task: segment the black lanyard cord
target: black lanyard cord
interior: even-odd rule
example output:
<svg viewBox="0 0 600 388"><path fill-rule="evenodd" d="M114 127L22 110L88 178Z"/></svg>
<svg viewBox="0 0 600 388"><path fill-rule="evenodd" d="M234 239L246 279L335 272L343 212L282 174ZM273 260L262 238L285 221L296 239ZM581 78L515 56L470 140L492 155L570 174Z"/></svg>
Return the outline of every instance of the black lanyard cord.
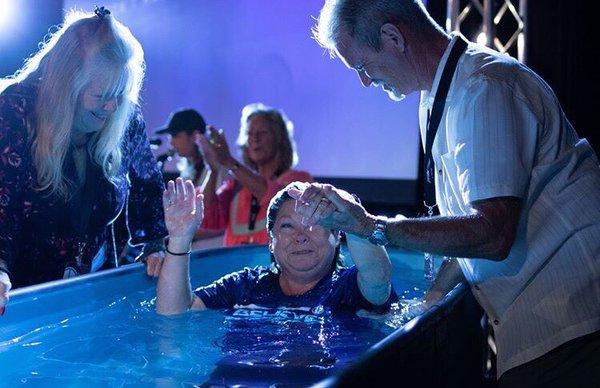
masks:
<svg viewBox="0 0 600 388"><path fill-rule="evenodd" d="M469 44L460 36L453 46L443 71L435 97L431 113L428 117L426 134L424 166L424 198L425 206L429 208L435 206L436 200L434 175L435 177L435 166L432 154L433 143L444 111L447 96L456 68L459 59L466 49Z"/></svg>
<svg viewBox="0 0 600 388"><path fill-rule="evenodd" d="M248 228L250 230L254 230L257 217L261 207L259 202L257 198L253 195L252 195L250 211L249 215Z"/></svg>

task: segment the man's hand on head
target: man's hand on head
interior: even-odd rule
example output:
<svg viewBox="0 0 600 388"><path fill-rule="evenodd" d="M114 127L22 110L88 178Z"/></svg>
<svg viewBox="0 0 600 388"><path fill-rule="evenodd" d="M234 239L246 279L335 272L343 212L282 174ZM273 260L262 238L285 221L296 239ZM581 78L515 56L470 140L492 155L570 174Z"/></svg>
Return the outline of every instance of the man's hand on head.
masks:
<svg viewBox="0 0 600 388"><path fill-rule="evenodd" d="M296 200L296 212L302 216L304 225L311 225L318 224L327 228L341 230L362 237L368 236L371 230L371 217L366 211L351 194L345 191L328 184L313 183L307 186L304 191L293 189L289 191L290 196Z"/></svg>

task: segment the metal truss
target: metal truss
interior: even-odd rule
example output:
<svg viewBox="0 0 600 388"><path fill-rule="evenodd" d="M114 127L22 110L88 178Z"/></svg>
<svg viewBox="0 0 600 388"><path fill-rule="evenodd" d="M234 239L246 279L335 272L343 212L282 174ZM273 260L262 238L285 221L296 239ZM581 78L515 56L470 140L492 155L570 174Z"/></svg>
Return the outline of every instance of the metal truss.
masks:
<svg viewBox="0 0 600 388"><path fill-rule="evenodd" d="M447 0L446 31L459 31L468 38L504 53L508 53L516 57L523 63L526 59L526 44L525 40L526 24L527 0ZM498 34L502 32L502 39Z"/></svg>

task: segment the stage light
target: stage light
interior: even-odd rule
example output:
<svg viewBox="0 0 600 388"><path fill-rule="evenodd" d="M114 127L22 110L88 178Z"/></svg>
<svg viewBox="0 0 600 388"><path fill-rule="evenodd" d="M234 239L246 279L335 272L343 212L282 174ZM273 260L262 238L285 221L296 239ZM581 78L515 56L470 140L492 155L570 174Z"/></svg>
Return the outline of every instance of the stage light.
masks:
<svg viewBox="0 0 600 388"><path fill-rule="evenodd" d="M6 30L14 16L14 8L15 0L0 0L0 30Z"/></svg>
<svg viewBox="0 0 600 388"><path fill-rule="evenodd" d="M482 33L479 33L476 39L477 43L481 45L487 46L489 41L486 33L484 32L480 32Z"/></svg>

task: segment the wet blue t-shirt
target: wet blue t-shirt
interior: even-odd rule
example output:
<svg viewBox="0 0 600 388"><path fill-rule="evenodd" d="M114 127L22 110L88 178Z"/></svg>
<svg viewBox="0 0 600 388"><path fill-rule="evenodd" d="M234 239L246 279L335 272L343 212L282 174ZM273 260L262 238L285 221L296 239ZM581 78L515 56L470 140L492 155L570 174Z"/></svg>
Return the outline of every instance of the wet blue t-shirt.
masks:
<svg viewBox="0 0 600 388"><path fill-rule="evenodd" d="M271 271L268 267L258 266L254 268L245 268L241 271L229 274L209 285L195 289L195 294L202 299L207 308L215 309L239 307L253 305L269 308L322 308L335 312L355 312L362 309L375 312L386 312L392 303L398 299L393 287L390 296L386 302L380 306L374 305L365 299L358 287L357 278L358 271L356 266L336 270L332 274L321 279L313 289L301 295L295 296L287 296L282 292L278 280L279 276Z"/></svg>

